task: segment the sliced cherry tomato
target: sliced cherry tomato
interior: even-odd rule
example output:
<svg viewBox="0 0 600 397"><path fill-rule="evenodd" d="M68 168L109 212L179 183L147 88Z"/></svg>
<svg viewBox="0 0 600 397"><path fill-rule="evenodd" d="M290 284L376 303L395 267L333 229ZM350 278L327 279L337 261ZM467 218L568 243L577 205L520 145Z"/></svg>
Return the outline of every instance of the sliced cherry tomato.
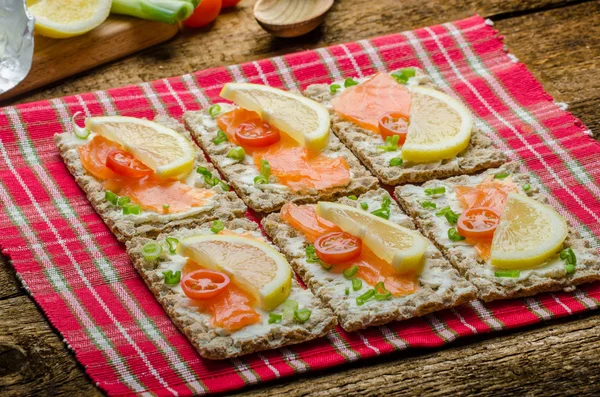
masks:
<svg viewBox="0 0 600 397"><path fill-rule="evenodd" d="M207 25L217 18L221 10L222 6L222 0L202 0L199 5L195 9L193 14L184 21L184 26L195 28L202 27Z"/></svg>
<svg viewBox="0 0 600 397"><path fill-rule="evenodd" d="M115 177L115 173L106 166L106 160L110 152L120 149L122 147L118 143L109 140L100 135L96 135L86 144L78 147L78 151L80 156L81 162L85 169L97 178L105 180Z"/></svg>
<svg viewBox="0 0 600 397"><path fill-rule="evenodd" d="M153 174L153 170L134 157L131 153L121 150L114 150L107 155L106 162L106 166L113 171L121 175L134 178L140 178L147 175Z"/></svg>
<svg viewBox="0 0 600 397"><path fill-rule="evenodd" d="M360 255L362 248L362 240L344 232L331 232L321 236L315 240L314 245L317 256L323 261L330 264L340 264L348 262L356 258Z"/></svg>
<svg viewBox="0 0 600 397"><path fill-rule="evenodd" d="M399 136L399 140L398 144L401 145L405 142L409 123L409 117L401 113L396 112L392 112L382 115L379 121L379 131L384 140L386 137L395 135Z"/></svg>
<svg viewBox="0 0 600 397"><path fill-rule="evenodd" d="M495 210L489 207L475 207L464 211L460 216L457 222L458 231L461 236L475 238L491 238L493 235L496 229L500 219L500 214Z"/></svg>
<svg viewBox="0 0 600 397"><path fill-rule="evenodd" d="M221 272L204 269L191 272L184 276L181 282L181 286L183 291L188 298L198 300L203 300L211 298L221 293L230 284L230 278L225 274Z"/></svg>
<svg viewBox="0 0 600 397"><path fill-rule="evenodd" d="M279 130L276 128L271 126L259 118L241 123L235 131L236 138L242 146L261 147L269 146L277 142L281 139Z"/></svg>

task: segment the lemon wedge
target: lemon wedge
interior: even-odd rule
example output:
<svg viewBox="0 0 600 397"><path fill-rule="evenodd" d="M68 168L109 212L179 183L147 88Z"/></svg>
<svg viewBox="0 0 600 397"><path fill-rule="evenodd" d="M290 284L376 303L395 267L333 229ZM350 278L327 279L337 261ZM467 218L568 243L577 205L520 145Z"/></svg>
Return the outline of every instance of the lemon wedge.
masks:
<svg viewBox="0 0 600 397"><path fill-rule="evenodd" d="M439 91L424 87L415 87L411 88L412 95L410 113L410 121L406 140L402 148L401 156L403 160L420 163L452 158L467 148L469 144L473 122L473 118L469 110L459 101Z"/></svg>
<svg viewBox="0 0 600 397"><path fill-rule="evenodd" d="M330 117L327 109L317 102L300 95L263 85L244 83L226 83L221 91L220 96L233 102L240 107L257 112L263 120L291 137L302 146L319 152L327 146L330 128Z"/></svg>
<svg viewBox="0 0 600 397"><path fill-rule="evenodd" d="M501 216L499 224L494 234L491 251L491 264L495 267L505 269L522 269L533 268L542 264L560 250L568 232L568 227L565 219L552 208L533 199L514 193L509 193L504 211Z"/></svg>
<svg viewBox="0 0 600 397"><path fill-rule="evenodd" d="M378 257L387 262L399 273L413 271L420 273L422 269L422 259L429 243L421 234L416 231L404 227L356 208L341 204L321 201L317 206L317 214L341 228L343 231L361 239Z"/></svg>
<svg viewBox="0 0 600 397"><path fill-rule="evenodd" d="M112 0L27 0L28 9L35 18L35 32L46 37L57 38L66 38L83 34L93 29L101 24L108 16L111 8Z"/></svg>
<svg viewBox="0 0 600 397"><path fill-rule="evenodd" d="M160 124L144 119L120 116L103 116L86 118L86 127L89 131L103 136L110 140L120 143L124 148L149 167L160 177L175 177L181 179L188 175L193 169L196 152L192 143L177 132Z"/></svg>
<svg viewBox="0 0 600 397"><path fill-rule="evenodd" d="M180 253L208 269L221 271L227 274L236 285L254 295L264 310L271 311L288 298L291 290L292 269L284 256L267 244L258 241L252 238L230 235L199 235L183 239L179 245Z"/></svg>

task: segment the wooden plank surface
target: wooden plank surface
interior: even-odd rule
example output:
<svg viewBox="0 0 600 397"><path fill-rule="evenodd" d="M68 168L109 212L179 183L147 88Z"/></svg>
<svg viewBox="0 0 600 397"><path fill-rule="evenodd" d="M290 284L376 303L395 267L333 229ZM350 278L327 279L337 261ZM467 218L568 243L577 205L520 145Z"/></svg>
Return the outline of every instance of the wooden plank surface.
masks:
<svg viewBox="0 0 600 397"><path fill-rule="evenodd" d="M494 20L511 50L534 74L557 100L569 103L571 111L597 133L600 128L600 66L600 5L599 1L517 0L468 1L452 0L378 0L339 0L321 28L305 37L289 40L272 38L262 31L251 16L252 1L246 0L236 9L222 15L211 29L187 32L168 43L69 79L58 85L23 96L4 104L23 102L102 89L177 75L205 68L241 62L294 51L385 34L466 17L476 12ZM245 395L317 395L321 396L383 394L472 395L599 395L600 384L600 314L592 313L521 330L484 335L459 341L443 349L407 351L326 371L253 387L239 393ZM0 396L38 395L102 395L87 377L72 355L18 283L11 265L0 259Z"/></svg>

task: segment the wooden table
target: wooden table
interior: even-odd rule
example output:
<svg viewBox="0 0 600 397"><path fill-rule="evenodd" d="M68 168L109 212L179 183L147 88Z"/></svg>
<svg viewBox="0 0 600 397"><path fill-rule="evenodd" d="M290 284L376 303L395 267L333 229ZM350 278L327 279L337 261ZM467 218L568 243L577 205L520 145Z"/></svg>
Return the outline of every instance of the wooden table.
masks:
<svg viewBox="0 0 600 397"><path fill-rule="evenodd" d="M491 18L502 33L509 48L533 73L556 100L569 103L569 109L600 138L600 1L530 0L338 0L323 26L305 37L288 40L273 38L260 29L252 17L252 1L244 0L236 9L224 12L211 28L185 32L170 42L67 80L58 85L21 96L2 106L153 80L211 67L236 63L431 25L467 17L475 13ZM249 388L241 391L241 395L364 395L368 394L443 395L467 394L478 395L595 395L600 394L600 313L589 313L525 329L463 339L443 349L429 350L412 350L340 367L321 373L313 373ZM5 258L0 259L0 396L36 395L101 395L80 366L16 279L14 271Z"/></svg>

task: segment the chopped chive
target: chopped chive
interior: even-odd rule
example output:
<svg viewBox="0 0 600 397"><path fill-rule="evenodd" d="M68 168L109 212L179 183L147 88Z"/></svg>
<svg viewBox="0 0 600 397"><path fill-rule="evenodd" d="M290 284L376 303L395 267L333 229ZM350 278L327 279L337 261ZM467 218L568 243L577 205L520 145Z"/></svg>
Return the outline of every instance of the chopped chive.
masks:
<svg viewBox="0 0 600 397"><path fill-rule="evenodd" d="M298 302L295 300L285 300L281 305L283 316L285 318L288 320L292 320L294 317L294 313L298 308Z"/></svg>
<svg viewBox="0 0 600 397"><path fill-rule="evenodd" d="M386 145L380 145L376 146L377 149L382 150L388 152L392 151L396 151L398 149L399 137L398 135L393 135L395 136L390 136L386 137L385 144Z"/></svg>
<svg viewBox="0 0 600 397"><path fill-rule="evenodd" d="M220 220L215 220L212 225L210 229L213 233L217 234L225 228L225 227L224 223Z"/></svg>
<svg viewBox="0 0 600 397"><path fill-rule="evenodd" d="M434 203L430 201L423 201L425 202L421 202L421 206L426 209L428 208L431 209L436 209L437 207L438 206Z"/></svg>
<svg viewBox="0 0 600 397"><path fill-rule="evenodd" d="M221 111L221 107L219 104L215 104L215 105L210 106L208 110L209 115L213 118L217 117L220 113Z"/></svg>
<svg viewBox="0 0 600 397"><path fill-rule="evenodd" d="M576 265L568 264L567 264L565 268L567 274L571 274L575 273L576 269Z"/></svg>
<svg viewBox="0 0 600 397"><path fill-rule="evenodd" d="M139 204L129 203L127 203L122 206L123 214L128 215L137 215L141 214L141 208Z"/></svg>
<svg viewBox="0 0 600 397"><path fill-rule="evenodd" d="M170 205L168 204L163 204L163 211L168 212L168 211L170 207Z"/></svg>
<svg viewBox="0 0 600 397"><path fill-rule="evenodd" d="M166 242L168 246L169 251L171 254L175 254L177 248L179 243L179 240L173 237L167 237L166 240Z"/></svg>
<svg viewBox="0 0 600 397"><path fill-rule="evenodd" d="M371 299L375 296L375 291L374 289L370 289L361 295L357 297L356 298L356 302L358 306L360 306L364 304L366 302Z"/></svg>
<svg viewBox="0 0 600 397"><path fill-rule="evenodd" d="M349 295L349 287L347 287L349 286L345 287L345 294L346 296Z"/></svg>
<svg viewBox="0 0 600 397"><path fill-rule="evenodd" d="M109 190L108 189L105 193L105 199L109 202L114 205L118 205L117 204L119 198L116 194Z"/></svg>
<svg viewBox="0 0 600 397"><path fill-rule="evenodd" d="M311 310L304 308L300 309L296 309L294 312L294 317L298 322L303 323L304 323L310 319L311 315Z"/></svg>
<svg viewBox="0 0 600 397"><path fill-rule="evenodd" d="M201 166L196 169L196 172L204 176L208 177L212 177L212 173L205 167L204 167Z"/></svg>
<svg viewBox="0 0 600 397"><path fill-rule="evenodd" d="M180 282L181 276L181 271L179 271L173 272L172 270L168 270L162 272L164 279L165 284L170 285L176 285Z"/></svg>
<svg viewBox="0 0 600 397"><path fill-rule="evenodd" d="M371 214L382 218L387 220L390 216L390 209L388 208L381 208L371 212Z"/></svg>
<svg viewBox="0 0 600 397"><path fill-rule="evenodd" d="M381 208L386 209L390 207L391 203L391 199L390 197L386 195L382 200Z"/></svg>
<svg viewBox="0 0 600 397"><path fill-rule="evenodd" d="M498 173L494 175L494 178L497 179L504 179L510 175L510 173L503 172L505 173Z"/></svg>
<svg viewBox="0 0 600 397"><path fill-rule="evenodd" d="M424 193L429 196L445 194L446 190L444 186L440 186L436 187L430 188L425 189Z"/></svg>
<svg viewBox="0 0 600 397"><path fill-rule="evenodd" d="M495 277L506 278L518 278L520 275L520 270L498 270L494 272Z"/></svg>
<svg viewBox="0 0 600 397"><path fill-rule="evenodd" d="M359 198L355 195L351 195L347 196L348 198L348 199L352 200L356 200Z"/></svg>
<svg viewBox="0 0 600 397"><path fill-rule="evenodd" d="M353 290L357 291L361 289L362 287L362 280L357 278L353 278L352 281L352 286Z"/></svg>
<svg viewBox="0 0 600 397"><path fill-rule="evenodd" d="M392 293L386 289L384 283L382 282L378 282L375 287L374 289L375 293L374 298L379 301L386 300L390 300L392 297Z"/></svg>
<svg viewBox="0 0 600 397"><path fill-rule="evenodd" d="M227 157L235 160L239 161L243 160L245 156L245 152L243 148L239 146L238 146L234 148L233 148L227 153Z"/></svg>
<svg viewBox="0 0 600 397"><path fill-rule="evenodd" d="M213 143L217 145L227 141L227 136L222 130L218 130L217 132L217 136L212 140Z"/></svg>
<svg viewBox="0 0 600 397"><path fill-rule="evenodd" d="M352 267L345 269L344 268L343 274L346 279L350 279L357 273L359 269L357 265L353 265Z"/></svg>
<svg viewBox="0 0 600 397"><path fill-rule="evenodd" d="M522 187L525 192L526 190L526 192L530 190L531 188L530 184L524 184L526 185L522 185L524 186Z"/></svg>
<svg viewBox="0 0 600 397"><path fill-rule="evenodd" d="M306 259L308 263L315 263L319 264L326 270L330 270L333 266L332 264L328 264L324 262L317 256L315 246L311 244L305 248Z"/></svg>
<svg viewBox="0 0 600 397"><path fill-rule="evenodd" d="M205 183L212 187L212 186L216 186L219 182L219 179L217 178L212 177L212 175L210 176L204 175L204 179Z"/></svg>
<svg viewBox="0 0 600 397"><path fill-rule="evenodd" d="M142 246L141 252L143 256L146 260L152 260L158 258L162 252L162 248L161 245L154 241L146 243L143 247Z"/></svg>
<svg viewBox="0 0 600 397"><path fill-rule="evenodd" d="M358 85L358 82L353 79L349 77L350 78L346 78L344 82L344 87L347 88L353 86Z"/></svg>
<svg viewBox="0 0 600 397"><path fill-rule="evenodd" d="M253 181L255 185L256 184L268 184L268 180L263 176L261 175L257 175L259 176L254 177Z"/></svg>
<svg viewBox="0 0 600 397"><path fill-rule="evenodd" d="M260 164L259 175L254 178L254 183L257 184L265 184L269 183L269 179L271 172L270 164L267 160L261 159Z"/></svg>
<svg viewBox="0 0 600 397"><path fill-rule="evenodd" d="M415 76L416 72L414 68L410 67L408 68L404 68L398 71L391 74L394 79L399 83L402 84L406 84L410 78Z"/></svg>
<svg viewBox="0 0 600 397"><path fill-rule="evenodd" d="M230 191L230 186L224 182L220 180L218 180L218 183L222 190L226 192Z"/></svg>
<svg viewBox="0 0 600 397"><path fill-rule="evenodd" d="M90 130L86 127L79 127L75 122L75 118L79 112L78 112L73 115L73 123L74 133L78 139L87 139L90 134Z"/></svg>
<svg viewBox="0 0 600 397"><path fill-rule="evenodd" d="M368 203L366 202L361 202L360 205L363 210L367 210L368 208Z"/></svg>
<svg viewBox="0 0 600 397"><path fill-rule="evenodd" d="M390 166L401 166L403 163L403 159L399 158L392 158L389 163Z"/></svg>
<svg viewBox="0 0 600 397"><path fill-rule="evenodd" d="M570 248L566 248L560 252L560 258L566 261L566 267L565 267L567 274L572 274L576 271L576 267L577 261L574 251Z"/></svg>
<svg viewBox="0 0 600 397"><path fill-rule="evenodd" d="M340 84L331 84L329 87L330 92L333 94L334 94L341 88Z"/></svg>
<svg viewBox="0 0 600 397"><path fill-rule="evenodd" d="M269 317L268 322L269 324L280 323L283 317L281 314L273 313L269 313Z"/></svg>
<svg viewBox="0 0 600 397"><path fill-rule="evenodd" d="M126 204L130 203L130 201L131 201L129 197L123 196L124 197L119 197L117 201L117 204L122 207L123 206Z"/></svg>
<svg viewBox="0 0 600 397"><path fill-rule="evenodd" d="M465 239L465 237L461 236L455 228L449 228L447 234L448 234L448 238L453 241L461 241Z"/></svg>

